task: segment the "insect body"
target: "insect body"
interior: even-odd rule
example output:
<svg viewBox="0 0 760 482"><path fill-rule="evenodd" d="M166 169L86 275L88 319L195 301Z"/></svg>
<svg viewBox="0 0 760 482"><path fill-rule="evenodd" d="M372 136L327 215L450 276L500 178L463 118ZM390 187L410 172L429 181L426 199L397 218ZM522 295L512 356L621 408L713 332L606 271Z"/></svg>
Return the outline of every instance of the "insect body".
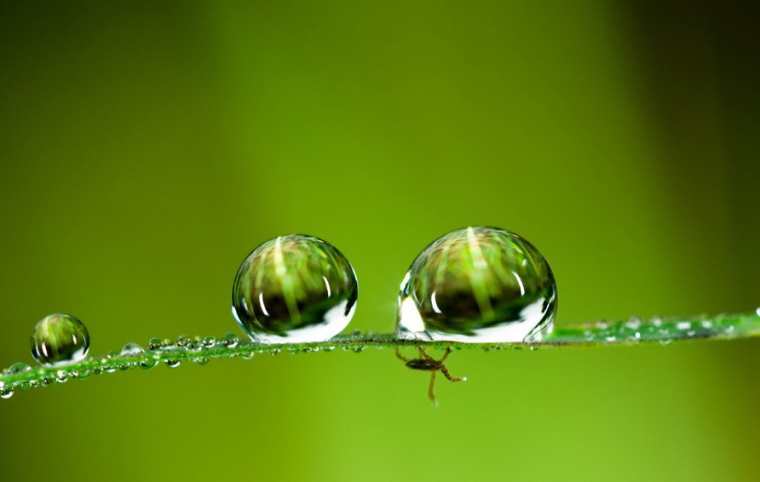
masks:
<svg viewBox="0 0 760 482"><path fill-rule="evenodd" d="M435 383L436 373L440 371L449 381L454 382L467 381L466 377L457 377L450 374L444 363L451 352L451 348L447 347L443 357L439 360L436 360L426 353L423 348L417 346L421 358L409 359L402 355L398 347L396 349L396 355L400 360L404 361L406 366L411 369L417 370L430 371L431 376L428 388L428 397L433 403L437 403L435 395Z"/></svg>

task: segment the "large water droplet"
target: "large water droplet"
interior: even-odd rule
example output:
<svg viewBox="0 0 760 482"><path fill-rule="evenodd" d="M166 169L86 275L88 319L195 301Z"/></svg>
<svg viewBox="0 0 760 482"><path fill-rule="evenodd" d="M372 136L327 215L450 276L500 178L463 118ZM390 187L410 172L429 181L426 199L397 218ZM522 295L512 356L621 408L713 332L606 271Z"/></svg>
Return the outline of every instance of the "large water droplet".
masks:
<svg viewBox="0 0 760 482"><path fill-rule="evenodd" d="M432 243L417 257L404 277L400 288L397 336L407 339L435 340L477 343L537 341L550 330L557 305L557 290L552 272L546 260L534 246L517 234L502 229L485 227L468 227L445 235Z"/></svg>
<svg viewBox="0 0 760 482"><path fill-rule="evenodd" d="M35 325L31 339L32 354L37 361L46 366L62 366L80 361L85 358L88 352L90 341L89 334L84 324L73 315L56 313L49 315L41 320Z"/></svg>
<svg viewBox="0 0 760 482"><path fill-rule="evenodd" d="M333 337L345 328L351 319L355 310L358 294L358 287L354 270L348 261L335 247L320 239L304 235L288 235L269 240L258 247L244 260L238 271L234 282L232 312L239 325L254 341L264 343L294 343L324 341Z"/></svg>

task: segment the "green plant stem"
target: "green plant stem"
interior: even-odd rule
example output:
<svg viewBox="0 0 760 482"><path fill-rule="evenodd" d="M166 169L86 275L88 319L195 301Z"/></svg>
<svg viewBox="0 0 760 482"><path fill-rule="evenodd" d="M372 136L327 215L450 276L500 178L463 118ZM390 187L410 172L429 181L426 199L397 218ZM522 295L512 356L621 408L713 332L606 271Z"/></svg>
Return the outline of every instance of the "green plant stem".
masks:
<svg viewBox="0 0 760 482"><path fill-rule="evenodd" d="M431 342L400 339L391 334L356 333L337 337L329 341L310 343L268 345L239 340L233 334L220 338L181 337L176 340L160 342L154 339L144 351L139 348L87 359L60 368L44 367L33 368L20 362L12 365L0 375L0 396L8 399L15 391L31 389L105 373L112 373L137 368L149 369L162 364L175 368L185 362L204 364L213 359L242 358L246 359L261 354L326 352L340 350L360 352L368 348L390 348L421 345L433 347L449 346L457 350L466 349L496 350L619 345L650 343L668 344L675 341L705 339L734 339L760 336L760 309L751 313L659 319L655 318L644 321L634 318L623 321L609 322L603 321L558 325L540 341L527 343L521 342L473 344L448 342Z"/></svg>

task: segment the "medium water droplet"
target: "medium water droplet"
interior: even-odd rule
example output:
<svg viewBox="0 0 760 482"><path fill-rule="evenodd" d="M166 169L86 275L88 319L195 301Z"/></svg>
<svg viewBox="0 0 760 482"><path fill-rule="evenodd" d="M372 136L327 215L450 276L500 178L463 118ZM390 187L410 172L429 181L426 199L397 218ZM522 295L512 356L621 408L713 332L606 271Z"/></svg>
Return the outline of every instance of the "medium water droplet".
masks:
<svg viewBox="0 0 760 482"><path fill-rule="evenodd" d="M234 281L232 299L232 312L238 323L253 341L264 343L295 343L325 341L336 335L346 327L353 316L358 295L358 287L354 270L346 258L333 246L318 238L302 235L287 235L265 242L254 250L241 264Z"/></svg>
<svg viewBox="0 0 760 482"><path fill-rule="evenodd" d="M406 339L458 341L468 343L539 341L543 332L551 328L557 305L557 290L552 272L546 260L534 246L517 234L502 229L485 227L470 227L449 233L430 244L414 261L402 281L399 302L397 336Z"/></svg>
<svg viewBox="0 0 760 482"><path fill-rule="evenodd" d="M144 354L144 350L139 344L133 343L128 343L123 346L119 356L126 357L135 357Z"/></svg>
<svg viewBox="0 0 760 482"><path fill-rule="evenodd" d="M90 343L89 334L84 324L74 316L67 314L55 313L42 319L35 325L31 339L32 354L37 361L46 366L54 367L75 363L84 359L87 355Z"/></svg>

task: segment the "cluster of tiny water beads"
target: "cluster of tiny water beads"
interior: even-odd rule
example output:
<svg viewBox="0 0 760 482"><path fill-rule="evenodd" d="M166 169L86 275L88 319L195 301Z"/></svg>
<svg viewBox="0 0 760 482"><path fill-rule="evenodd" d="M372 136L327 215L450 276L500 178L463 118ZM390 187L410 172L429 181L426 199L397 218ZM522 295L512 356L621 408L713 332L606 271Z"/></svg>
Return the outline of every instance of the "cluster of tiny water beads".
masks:
<svg viewBox="0 0 760 482"><path fill-rule="evenodd" d="M534 246L516 234L501 229L480 227L455 231L438 239L419 254L403 278L398 301L399 310L395 334L354 333L337 336L349 323L357 306L358 286L352 266L336 248L321 239L302 235L283 236L263 243L246 257L235 276L232 304L234 318L250 340L245 340L230 332L222 337L178 337L174 339L151 338L144 346L128 342L120 351L89 359L90 336L84 324L71 314L51 314L34 326L30 350L40 365L36 368L19 361L0 373L0 398L9 399L17 391L137 368L150 369L162 364L173 369L184 363L203 365L216 358L252 359L255 354L304 353L340 350L360 352L369 347L435 347L447 350L474 347L491 350L578 345L632 344L651 341L666 344L678 339L759 337L760 333L760 308L751 313L681 318L630 319L625 321L553 325L558 295L550 266ZM402 356L409 368L431 371L431 387L437 371L449 375L441 361L434 360L422 352L422 358L409 360Z"/></svg>

